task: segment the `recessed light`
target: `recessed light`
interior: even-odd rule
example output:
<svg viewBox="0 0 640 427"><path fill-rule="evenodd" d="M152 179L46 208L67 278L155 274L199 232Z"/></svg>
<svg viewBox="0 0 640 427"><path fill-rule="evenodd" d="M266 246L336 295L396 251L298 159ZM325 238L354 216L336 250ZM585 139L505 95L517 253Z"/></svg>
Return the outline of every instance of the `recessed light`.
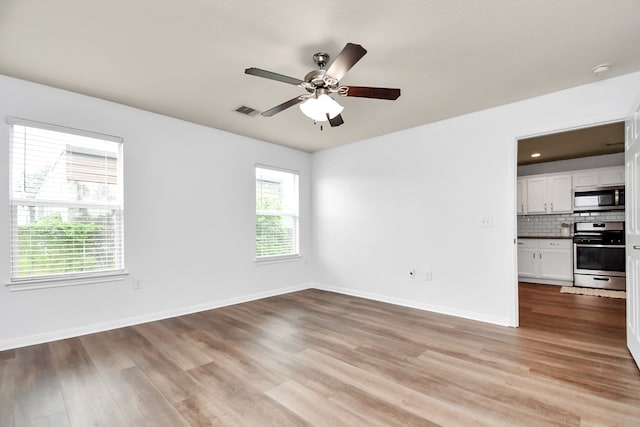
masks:
<svg viewBox="0 0 640 427"><path fill-rule="evenodd" d="M592 71L594 75L599 76L607 72L611 69L611 64L609 63L602 63L592 68Z"/></svg>
<svg viewBox="0 0 640 427"><path fill-rule="evenodd" d="M535 153L531 154L531 156L532 158L536 158L541 156L541 153Z"/></svg>

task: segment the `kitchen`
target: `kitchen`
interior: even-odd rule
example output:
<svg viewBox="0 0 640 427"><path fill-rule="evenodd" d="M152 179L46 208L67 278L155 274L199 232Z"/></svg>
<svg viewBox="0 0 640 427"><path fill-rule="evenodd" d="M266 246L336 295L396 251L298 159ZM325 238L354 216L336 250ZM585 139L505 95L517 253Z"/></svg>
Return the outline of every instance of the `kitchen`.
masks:
<svg viewBox="0 0 640 427"><path fill-rule="evenodd" d="M626 287L625 278L625 249L624 230L625 212L624 123L619 122L519 140L518 146L518 182L517 205L518 251L518 281L523 282L623 291Z"/></svg>

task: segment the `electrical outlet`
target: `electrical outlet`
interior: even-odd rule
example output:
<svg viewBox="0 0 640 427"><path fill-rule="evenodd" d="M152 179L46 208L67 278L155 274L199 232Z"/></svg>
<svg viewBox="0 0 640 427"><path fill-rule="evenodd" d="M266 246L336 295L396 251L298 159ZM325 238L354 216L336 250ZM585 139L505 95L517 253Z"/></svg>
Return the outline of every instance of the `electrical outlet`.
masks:
<svg viewBox="0 0 640 427"><path fill-rule="evenodd" d="M133 289L134 289L138 290L143 288L143 279L135 279L133 283Z"/></svg>
<svg viewBox="0 0 640 427"><path fill-rule="evenodd" d="M487 216L483 216L482 218L481 216L480 226L483 227L493 227L493 217Z"/></svg>
<svg viewBox="0 0 640 427"><path fill-rule="evenodd" d="M426 270L424 276L424 280L427 281L431 281L432 279L432 271L430 270Z"/></svg>
<svg viewBox="0 0 640 427"><path fill-rule="evenodd" d="M416 273L415 269L413 269L409 271L409 278L414 279L416 274Z"/></svg>

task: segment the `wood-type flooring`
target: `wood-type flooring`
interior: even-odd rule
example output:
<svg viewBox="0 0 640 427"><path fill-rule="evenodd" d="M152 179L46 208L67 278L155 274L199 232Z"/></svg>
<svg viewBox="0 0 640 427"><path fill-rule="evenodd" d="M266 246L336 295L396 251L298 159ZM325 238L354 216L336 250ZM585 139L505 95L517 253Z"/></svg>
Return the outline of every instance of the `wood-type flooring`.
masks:
<svg viewBox="0 0 640 427"><path fill-rule="evenodd" d="M520 328L503 327L316 290L307 290L190 315L18 349L0 352L0 426L356 426L640 426L640 372L625 347L625 300L559 293L560 287L524 284L520 284Z"/></svg>

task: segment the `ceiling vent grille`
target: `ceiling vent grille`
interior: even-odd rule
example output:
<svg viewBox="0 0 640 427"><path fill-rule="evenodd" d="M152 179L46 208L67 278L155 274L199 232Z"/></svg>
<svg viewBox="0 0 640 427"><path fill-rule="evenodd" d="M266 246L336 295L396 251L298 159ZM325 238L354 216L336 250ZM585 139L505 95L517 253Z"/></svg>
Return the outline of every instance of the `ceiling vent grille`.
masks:
<svg viewBox="0 0 640 427"><path fill-rule="evenodd" d="M235 110L235 111L249 116L253 116L257 114L259 112L258 111L252 108L245 106L240 106L240 107Z"/></svg>

